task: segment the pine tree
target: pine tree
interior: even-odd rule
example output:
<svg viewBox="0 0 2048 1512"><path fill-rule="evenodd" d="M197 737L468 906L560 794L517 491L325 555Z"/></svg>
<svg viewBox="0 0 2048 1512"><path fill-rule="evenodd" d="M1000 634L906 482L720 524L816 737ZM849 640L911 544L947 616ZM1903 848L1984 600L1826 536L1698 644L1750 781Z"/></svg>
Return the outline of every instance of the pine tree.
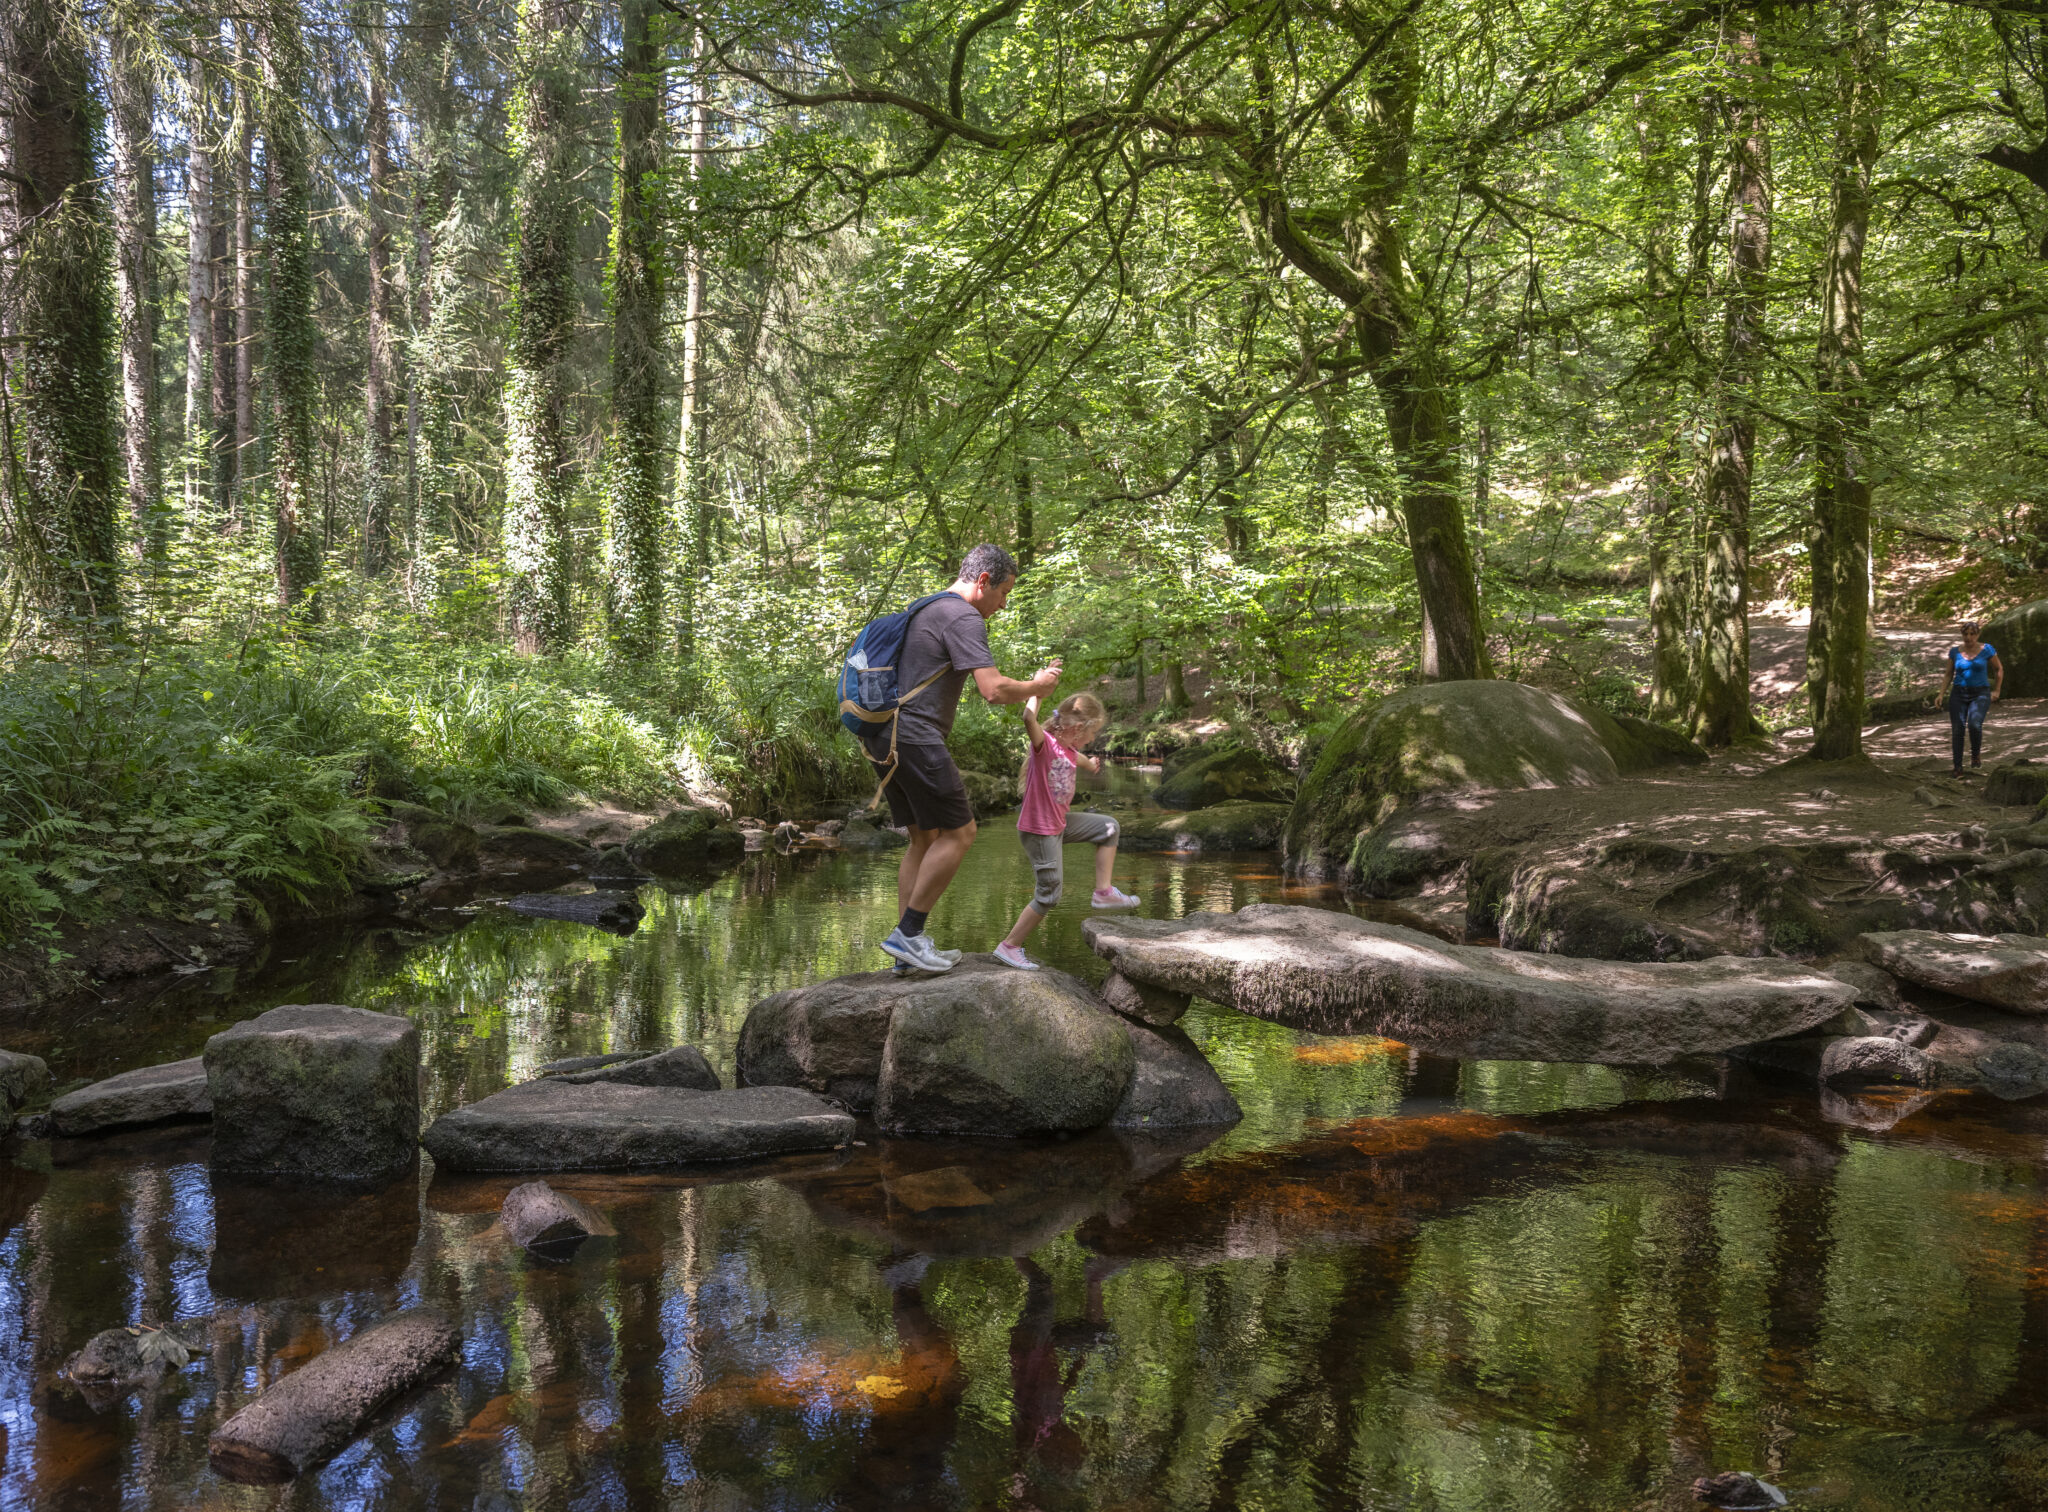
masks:
<svg viewBox="0 0 2048 1512"><path fill-rule="evenodd" d="M608 289L613 320L611 445L608 460L609 518L609 601L613 645L627 659L643 660L655 654L662 631L664 604L663 404L663 286L658 209L663 76L662 47L654 31L654 7L649 0L623 0L621 69L617 108L618 170L615 180Z"/></svg>
<svg viewBox="0 0 2048 1512"><path fill-rule="evenodd" d="M16 260L10 317L14 340L9 450L19 457L19 472L10 480L13 548L45 610L81 639L119 617L112 318L106 217L95 160L100 115L90 92L87 50L78 0L8 0L0 16L5 43L3 87L11 153L12 228Z"/></svg>
<svg viewBox="0 0 2048 1512"><path fill-rule="evenodd" d="M573 636L568 526L569 492L564 410L567 354L577 303L574 259L581 206L573 180L572 119L576 103L575 36L564 0L522 0L518 23L520 65L525 77L514 112L513 150L518 169L514 304L506 386L506 489L503 550L509 576L508 607L514 643L528 651L560 651Z"/></svg>
<svg viewBox="0 0 2048 1512"><path fill-rule="evenodd" d="M315 462L314 416L318 390L314 362L318 339L314 310L308 166L301 106L306 70L299 12L288 0L270 7L257 36L264 70L264 134L267 197L264 241L268 276L265 312L266 381L271 407L271 471L279 605L289 610L303 603L312 592L320 572L321 544L311 493Z"/></svg>

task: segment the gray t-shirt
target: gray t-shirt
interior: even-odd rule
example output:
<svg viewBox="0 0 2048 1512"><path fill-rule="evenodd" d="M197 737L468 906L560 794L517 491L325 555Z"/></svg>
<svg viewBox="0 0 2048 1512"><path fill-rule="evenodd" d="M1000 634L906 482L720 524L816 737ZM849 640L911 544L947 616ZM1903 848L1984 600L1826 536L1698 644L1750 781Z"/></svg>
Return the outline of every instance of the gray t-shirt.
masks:
<svg viewBox="0 0 2048 1512"><path fill-rule="evenodd" d="M947 594L918 612L905 639L896 685L905 694L936 672L946 668L932 685L900 707L896 738L899 745L944 745L954 723L958 700L970 672L995 665L988 642L986 622L977 609L955 594ZM885 725L871 743L885 751L889 739Z"/></svg>

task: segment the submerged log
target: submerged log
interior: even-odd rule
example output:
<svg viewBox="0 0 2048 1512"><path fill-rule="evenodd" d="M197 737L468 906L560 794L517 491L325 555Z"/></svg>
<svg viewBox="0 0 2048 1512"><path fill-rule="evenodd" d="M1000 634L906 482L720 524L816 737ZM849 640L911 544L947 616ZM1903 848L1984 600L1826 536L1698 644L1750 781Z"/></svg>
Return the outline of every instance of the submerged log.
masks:
<svg viewBox="0 0 2048 1512"><path fill-rule="evenodd" d="M276 1383L214 1432L209 1443L210 1466L226 1479L255 1484L276 1484L305 1473L343 1448L382 1407L452 1364L458 1354L459 1334L445 1318L428 1309L413 1309L380 1320Z"/></svg>
<svg viewBox="0 0 2048 1512"><path fill-rule="evenodd" d="M602 891L582 894L526 894L515 897L507 905L510 911L521 916L575 922L606 930L630 932L638 926L646 911L630 893Z"/></svg>
<svg viewBox="0 0 2048 1512"><path fill-rule="evenodd" d="M1199 914L1177 921L1098 917L1084 924L1084 936L1126 982L1200 996L1291 1027L1332 1035L1371 1034L1392 1038L1427 1052L1457 1057L1610 1064L1655 1064L1809 1030L1851 1007L1857 990L1818 971L1785 962L1730 957L1659 963L1595 960L1446 944L1419 932L1315 908L1257 904L1229 915Z"/></svg>
<svg viewBox="0 0 2048 1512"><path fill-rule="evenodd" d="M585 1238L615 1233L610 1225L575 1197L557 1192L545 1182L533 1181L513 1188L507 1195L500 1210L500 1223L509 1240L544 1260L567 1260Z"/></svg>

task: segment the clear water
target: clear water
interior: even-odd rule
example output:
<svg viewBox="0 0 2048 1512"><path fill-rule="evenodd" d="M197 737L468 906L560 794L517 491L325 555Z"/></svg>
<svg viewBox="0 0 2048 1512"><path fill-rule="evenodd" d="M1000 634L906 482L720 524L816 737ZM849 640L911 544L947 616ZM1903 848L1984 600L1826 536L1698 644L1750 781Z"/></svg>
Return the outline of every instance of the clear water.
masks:
<svg viewBox="0 0 2048 1512"><path fill-rule="evenodd" d="M1759 1471L1805 1506L1867 1509L2048 1507L2048 1110L1944 1094L1882 1131L1836 1120L1896 1115L1884 1098L1820 1108L1813 1091L1740 1082L1718 1063L1658 1072L1429 1060L1382 1041L1322 1041L1199 1004L1186 1022L1245 1105L1245 1122L1208 1143L887 1141L750 1170L560 1179L619 1229L558 1268L512 1254L492 1228L507 1181L422 1175L370 1196L239 1188L210 1179L204 1128L0 1147L0 1506L10 1508L1209 1508L1622 1509L1692 1507L1691 1479L1729 1467ZM882 962L873 945L893 922L895 855L757 857L698 893L647 892L648 919L632 938L512 918L486 903L455 933L364 929L281 940L258 966L189 980L144 1001L72 1004L0 1029L0 1043L45 1054L65 1080L191 1055L223 1025L284 1001L340 1001L412 1015L422 1028L433 1112L485 1095L559 1055L699 1043L726 1075L745 1008L766 992ZM229 1486L206 1468L206 1434L275 1377L392 1307L424 1301L460 1320L463 1361L305 1481L283 1489ZM161 1385L95 1409L52 1380L62 1360L104 1326L208 1316L214 1351ZM1270 857L1125 857L1118 878L1154 916L1277 900L1340 905L1282 881ZM989 825L931 927L941 942L985 949L1031 891L1012 832ZM990 1198L975 1208L922 1208L918 1174L952 1166ZM1094 979L1072 908L1041 933L1039 955Z"/></svg>

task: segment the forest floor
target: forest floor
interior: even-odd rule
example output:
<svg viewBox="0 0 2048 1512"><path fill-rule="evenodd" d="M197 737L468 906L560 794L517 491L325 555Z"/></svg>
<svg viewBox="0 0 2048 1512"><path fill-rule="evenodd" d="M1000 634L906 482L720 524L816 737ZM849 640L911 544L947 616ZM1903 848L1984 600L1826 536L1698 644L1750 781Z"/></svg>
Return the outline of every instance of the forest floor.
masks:
<svg viewBox="0 0 2048 1512"><path fill-rule="evenodd" d="M1431 822L1449 852L1467 857L1497 846L1537 846L1560 854L1569 846L1581 854L1618 841L1650 841L1722 856L1766 846L1794 847L1844 841L1878 849L1933 850L1981 843L1965 830L2031 819L2032 807L1995 807L1985 800L1986 774L1995 766L2020 759L2048 763L2048 699L1998 701L1985 727L1984 768L1951 777L1950 726L1942 714L1881 724L1865 731L1865 761L1818 763L1802 758L1809 731L1786 731L1774 742L1717 754L1703 766L1660 768L1596 787L1515 791L1452 801L1432 813ZM1467 897L1463 882L1448 880L1402 905L1440 926L1461 927Z"/></svg>

